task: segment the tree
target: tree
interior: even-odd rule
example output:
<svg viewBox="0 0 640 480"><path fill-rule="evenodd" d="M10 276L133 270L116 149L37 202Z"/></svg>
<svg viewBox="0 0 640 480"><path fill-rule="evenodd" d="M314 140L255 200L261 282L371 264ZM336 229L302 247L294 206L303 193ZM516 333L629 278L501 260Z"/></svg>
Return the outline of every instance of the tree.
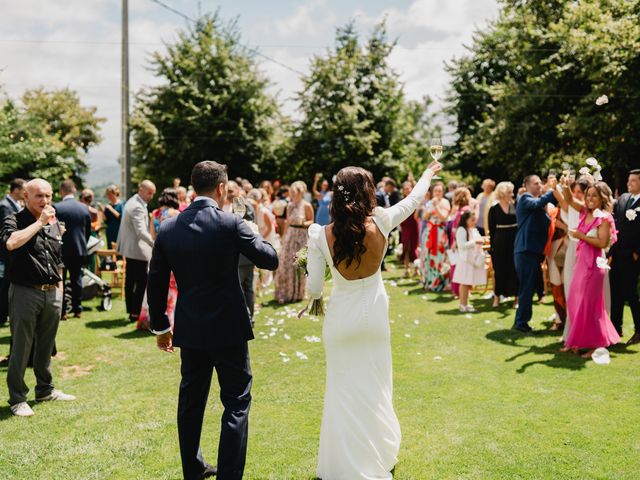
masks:
<svg viewBox="0 0 640 480"><path fill-rule="evenodd" d="M375 177L406 173L412 168L423 165L426 160L426 140L432 129L432 117L428 114L429 100L422 102L406 102L398 75L388 64L388 58L396 43L388 40L384 23L377 25L365 45L361 45L353 22L337 30L335 48L312 59L311 71L303 80L303 88L298 97L303 118L295 128L293 140L290 178L310 178L318 170L330 175L347 165L355 165L371 170Z"/></svg>
<svg viewBox="0 0 640 480"><path fill-rule="evenodd" d="M4 99L0 105L0 182L5 183L16 177L28 178L41 177L46 179L54 185L67 178L72 178L81 186L82 176L88 169L86 156L90 148L100 142L100 124L106 120L96 116L96 107L82 107L76 92L68 89L49 91L41 89L26 90L19 104L8 98Z"/></svg>
<svg viewBox="0 0 640 480"><path fill-rule="evenodd" d="M469 55L456 60L448 67L453 79L448 111L454 117L459 137L455 149L458 168L478 175L512 179L567 162L581 167L586 157L595 156L605 168L605 176L614 177L619 188L626 171L637 163L640 141L633 132L638 123L640 102L637 93L637 80L640 76L640 1L602 0L590 2L568 2L543 0L521 1L505 1L499 18L484 31L476 33ZM594 101L603 94L609 95L610 104L599 106Z"/></svg>
<svg viewBox="0 0 640 480"><path fill-rule="evenodd" d="M268 82L258 69L252 53L240 44L240 38L235 23L223 24L217 15L200 18L194 26L179 34L177 42L167 46L166 54L154 53L151 68L163 81L160 85L143 90L137 96L137 104L132 118L133 158L136 168L135 177L150 177L162 185L169 185L174 177L189 178L194 163L208 159L228 164L231 176L255 177L265 165L272 167L276 164L274 157L277 146L273 141L280 119L276 101L266 93Z"/></svg>

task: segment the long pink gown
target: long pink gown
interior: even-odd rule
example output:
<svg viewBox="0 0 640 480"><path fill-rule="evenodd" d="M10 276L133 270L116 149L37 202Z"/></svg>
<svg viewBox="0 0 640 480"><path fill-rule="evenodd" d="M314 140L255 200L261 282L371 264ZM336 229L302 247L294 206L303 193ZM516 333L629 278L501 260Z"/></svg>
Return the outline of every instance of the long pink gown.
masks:
<svg viewBox="0 0 640 480"><path fill-rule="evenodd" d="M569 335L564 343L568 348L578 348L591 349L610 346L619 342L620 338L605 309L604 288L606 270L597 266L597 258L605 256L603 250L592 246L582 240L578 243L576 263L567 302L571 326ZM613 218L610 213L602 212L588 226L586 222L587 212L584 208L580 215L578 230L586 234L598 228L605 220L611 224L611 244L615 243L617 236Z"/></svg>

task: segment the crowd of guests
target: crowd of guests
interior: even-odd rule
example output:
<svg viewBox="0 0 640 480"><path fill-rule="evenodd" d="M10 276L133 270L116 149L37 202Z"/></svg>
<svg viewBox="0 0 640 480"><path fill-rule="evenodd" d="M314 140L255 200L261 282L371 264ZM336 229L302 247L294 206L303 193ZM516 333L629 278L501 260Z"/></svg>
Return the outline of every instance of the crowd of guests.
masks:
<svg viewBox="0 0 640 480"><path fill-rule="evenodd" d="M419 208L399 226L397 245L389 241L389 253L396 252L407 277L417 277L426 291L449 292L458 299L461 313L475 312L469 296L474 286L488 284L488 271L493 273L493 308L508 300L516 307L514 329L530 333L533 299L544 295L546 270L556 313L552 330L563 330L564 350L590 356L594 350L620 342L624 304L630 305L636 332L627 343L640 343L640 305L637 288L640 271L640 193L640 170L630 171L626 192L615 199L608 185L585 171L577 178L548 176L544 183L538 175L527 176L517 191L513 183L485 179L476 198L469 184L434 182ZM18 415L33 415L25 401L28 389L24 383L24 371L32 363L37 379L36 396L41 400L73 400L72 396L53 389L49 360L54 353L57 321L82 315L82 268L89 266L87 247L92 237L105 239L107 248L114 248L126 264L125 299L128 319L140 329L150 329L146 296L147 278L154 241L163 222L186 211L197 195L177 179L157 196L157 207L150 212L149 205L157 195L153 181L142 180L136 193L124 203L115 184L105 190L106 204L95 203L94 193L87 188L78 194L74 182L66 179L58 188L60 202L52 203L53 189L45 180L15 180L0 205L0 325L12 321L8 379L12 411ZM241 177L228 183L228 195L220 209L242 215L278 251L280 262L276 273L256 269L250 260L241 256L238 271L251 318L254 314L255 296L272 286L277 303L299 302L305 298L306 278L293 266L297 253L307 244L309 227L314 223L329 225L333 193L330 179L316 173L310 192L303 180L287 184L265 180L256 186ZM379 208L388 208L410 193L416 181L410 176L401 186L386 176L377 184L376 201ZM166 313L171 325L178 294L174 278L169 285ZM71 295L59 295L63 281Z"/></svg>

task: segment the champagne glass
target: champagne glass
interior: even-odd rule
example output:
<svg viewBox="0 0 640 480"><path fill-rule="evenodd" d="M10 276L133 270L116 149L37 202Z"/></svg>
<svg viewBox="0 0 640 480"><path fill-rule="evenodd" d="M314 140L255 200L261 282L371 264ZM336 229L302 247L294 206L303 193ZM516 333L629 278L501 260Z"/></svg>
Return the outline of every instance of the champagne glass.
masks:
<svg viewBox="0 0 640 480"><path fill-rule="evenodd" d="M548 179L555 178L557 178L557 172L556 170L552 168L553 169L549 169L548 175Z"/></svg>
<svg viewBox="0 0 640 480"><path fill-rule="evenodd" d="M246 206L242 197L235 197L233 200L232 206L232 210L234 214L238 215L240 218L244 218L246 214Z"/></svg>
<svg viewBox="0 0 640 480"><path fill-rule="evenodd" d="M430 155L435 161L439 161L443 153L442 141L440 137L433 137L430 142ZM442 177L437 176L433 176L434 179L439 179Z"/></svg>

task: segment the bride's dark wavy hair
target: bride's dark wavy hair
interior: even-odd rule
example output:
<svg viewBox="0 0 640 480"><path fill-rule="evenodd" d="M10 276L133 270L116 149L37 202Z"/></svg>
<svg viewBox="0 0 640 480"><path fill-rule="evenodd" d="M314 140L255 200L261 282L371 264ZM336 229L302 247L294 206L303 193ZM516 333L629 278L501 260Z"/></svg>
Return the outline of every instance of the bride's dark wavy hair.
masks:
<svg viewBox="0 0 640 480"><path fill-rule="evenodd" d="M366 232L365 221L367 217L371 215L377 205L375 195L376 190L372 174L368 171L359 167L347 167L340 170L336 176L332 191L333 193L330 210L333 221L333 233L335 237L333 259L335 268L344 261L348 269L354 261L360 266L362 256L366 251L364 240Z"/></svg>

